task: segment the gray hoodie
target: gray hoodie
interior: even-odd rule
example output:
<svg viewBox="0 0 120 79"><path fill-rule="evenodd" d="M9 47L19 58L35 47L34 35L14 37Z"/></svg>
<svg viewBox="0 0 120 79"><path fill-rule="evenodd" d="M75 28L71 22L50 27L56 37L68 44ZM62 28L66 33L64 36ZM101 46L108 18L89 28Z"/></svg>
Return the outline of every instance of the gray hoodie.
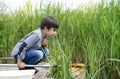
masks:
<svg viewBox="0 0 120 79"><path fill-rule="evenodd" d="M11 53L13 57L14 56L17 54L18 54L20 46L21 46L25 41L26 45L23 49L22 52L20 52L19 58L22 59L24 59L26 51L30 49L40 49L42 42L43 37L42 36L42 32L40 28L38 29L37 29L33 31L27 35L16 44Z"/></svg>

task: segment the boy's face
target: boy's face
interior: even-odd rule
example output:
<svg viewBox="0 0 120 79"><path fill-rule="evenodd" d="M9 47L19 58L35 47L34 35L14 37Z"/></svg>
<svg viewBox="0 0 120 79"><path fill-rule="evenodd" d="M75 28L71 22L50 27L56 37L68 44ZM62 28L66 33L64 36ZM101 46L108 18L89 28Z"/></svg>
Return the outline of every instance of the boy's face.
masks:
<svg viewBox="0 0 120 79"><path fill-rule="evenodd" d="M49 37L53 37L56 33L56 28L53 28L52 26L52 28L48 30L47 28L46 35Z"/></svg>

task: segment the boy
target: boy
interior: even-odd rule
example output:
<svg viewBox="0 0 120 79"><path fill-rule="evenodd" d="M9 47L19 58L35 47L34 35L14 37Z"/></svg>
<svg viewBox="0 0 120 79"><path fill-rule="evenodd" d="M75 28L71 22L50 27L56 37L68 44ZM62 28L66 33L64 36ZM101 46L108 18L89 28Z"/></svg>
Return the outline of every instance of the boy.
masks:
<svg viewBox="0 0 120 79"><path fill-rule="evenodd" d="M49 53L48 48L47 50L46 46L48 43L48 38L49 38L53 37L56 33L56 29L60 26L59 25L56 19L51 16L48 16L46 17L41 21L40 28L36 30L33 31L27 35L17 43L12 52L12 56L14 56L14 58L17 63L18 67L20 70L23 69L36 69L32 67L33 68L28 67L30 68L24 67L25 64L34 65L38 64L41 60L45 59L46 55L50 54ZM42 47L43 50L39 49Z"/></svg>

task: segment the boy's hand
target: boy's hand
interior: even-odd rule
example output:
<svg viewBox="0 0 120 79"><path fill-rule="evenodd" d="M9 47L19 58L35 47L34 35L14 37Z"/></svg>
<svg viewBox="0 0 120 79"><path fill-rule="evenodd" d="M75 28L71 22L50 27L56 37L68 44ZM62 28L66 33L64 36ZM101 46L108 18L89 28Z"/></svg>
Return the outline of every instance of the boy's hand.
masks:
<svg viewBox="0 0 120 79"><path fill-rule="evenodd" d="M24 69L25 67L25 63L20 59L18 59L18 61L17 65L19 69Z"/></svg>
<svg viewBox="0 0 120 79"><path fill-rule="evenodd" d="M48 39L44 38L42 42L42 45L45 46L48 44Z"/></svg>

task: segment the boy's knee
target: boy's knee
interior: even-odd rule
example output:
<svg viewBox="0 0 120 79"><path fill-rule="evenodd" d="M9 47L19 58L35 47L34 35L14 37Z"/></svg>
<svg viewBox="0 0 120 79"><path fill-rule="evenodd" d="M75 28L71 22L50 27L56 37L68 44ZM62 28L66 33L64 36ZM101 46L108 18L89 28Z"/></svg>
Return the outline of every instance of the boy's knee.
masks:
<svg viewBox="0 0 120 79"><path fill-rule="evenodd" d="M39 52L37 52L35 57L39 59L43 59L43 52L41 51Z"/></svg>

